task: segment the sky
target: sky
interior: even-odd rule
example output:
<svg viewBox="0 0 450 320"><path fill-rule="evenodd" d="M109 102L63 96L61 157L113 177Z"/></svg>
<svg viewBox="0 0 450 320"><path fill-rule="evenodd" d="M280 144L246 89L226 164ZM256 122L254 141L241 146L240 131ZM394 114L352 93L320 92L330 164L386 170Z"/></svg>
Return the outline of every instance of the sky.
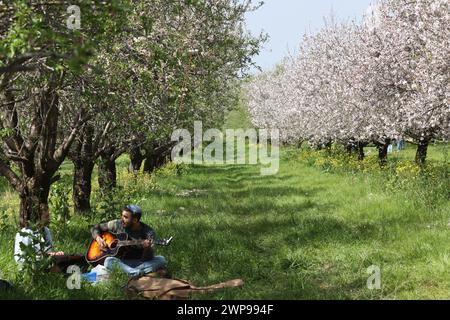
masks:
<svg viewBox="0 0 450 320"><path fill-rule="evenodd" d="M313 32L324 26L324 17L330 17L332 12L338 21L360 20L367 11L370 5L373 0L265 0L263 6L257 10L246 15L246 21L247 29L254 35L259 35L262 30L269 35L269 40L265 44L259 55L253 59L264 71L270 70L272 68L285 57L290 54L295 54L298 50L303 34ZM251 73L259 73L256 69Z"/></svg>

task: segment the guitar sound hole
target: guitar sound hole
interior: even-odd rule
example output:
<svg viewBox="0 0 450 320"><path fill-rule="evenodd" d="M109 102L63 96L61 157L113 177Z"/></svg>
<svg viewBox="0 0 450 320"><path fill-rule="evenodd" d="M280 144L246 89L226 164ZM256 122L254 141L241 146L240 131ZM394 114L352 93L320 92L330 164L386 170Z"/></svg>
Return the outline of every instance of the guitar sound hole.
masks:
<svg viewBox="0 0 450 320"><path fill-rule="evenodd" d="M117 241L113 241L110 245L110 249L113 249L117 247Z"/></svg>

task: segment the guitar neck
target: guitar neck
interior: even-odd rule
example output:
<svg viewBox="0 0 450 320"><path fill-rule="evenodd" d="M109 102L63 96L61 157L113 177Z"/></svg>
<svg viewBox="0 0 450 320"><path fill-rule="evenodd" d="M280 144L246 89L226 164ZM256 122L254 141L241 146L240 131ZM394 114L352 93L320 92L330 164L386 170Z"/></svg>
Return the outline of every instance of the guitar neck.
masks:
<svg viewBox="0 0 450 320"><path fill-rule="evenodd" d="M136 246L141 245L147 240L145 239L143 240L129 240L119 241L118 245L121 246ZM164 240L155 240L151 242L153 243L152 244L158 245L162 245L162 246L166 245L166 241Z"/></svg>

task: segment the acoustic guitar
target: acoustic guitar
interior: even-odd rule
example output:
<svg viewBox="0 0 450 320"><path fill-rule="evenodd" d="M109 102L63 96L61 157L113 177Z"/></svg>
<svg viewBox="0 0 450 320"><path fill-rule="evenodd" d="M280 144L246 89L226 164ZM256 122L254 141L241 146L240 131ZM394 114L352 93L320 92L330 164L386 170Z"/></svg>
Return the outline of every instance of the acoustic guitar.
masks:
<svg viewBox="0 0 450 320"><path fill-rule="evenodd" d="M88 250L86 254L86 261L91 264L100 263L105 259L109 257L119 256L126 252L126 248L132 246L141 246L148 239L136 240L128 240L128 235L125 233L120 234L116 234L109 232L102 232L100 235L102 239L107 243L107 247L102 249L95 239L92 240L89 246ZM174 237L170 237L169 239L157 240L153 240L149 239L151 242L151 246L155 245L168 246Z"/></svg>

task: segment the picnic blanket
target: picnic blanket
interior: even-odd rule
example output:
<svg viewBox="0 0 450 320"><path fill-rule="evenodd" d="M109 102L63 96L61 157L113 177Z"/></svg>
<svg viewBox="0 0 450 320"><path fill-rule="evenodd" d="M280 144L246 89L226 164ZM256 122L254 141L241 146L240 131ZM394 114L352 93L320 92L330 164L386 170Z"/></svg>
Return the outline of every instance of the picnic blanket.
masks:
<svg viewBox="0 0 450 320"><path fill-rule="evenodd" d="M206 293L225 288L242 287L244 283L242 279L235 279L224 282L203 287L197 287L187 280L172 278L160 278L158 274L152 273L136 279L130 279L126 287L127 292L131 295L138 295L148 299L170 300L179 299L187 299L192 293Z"/></svg>

